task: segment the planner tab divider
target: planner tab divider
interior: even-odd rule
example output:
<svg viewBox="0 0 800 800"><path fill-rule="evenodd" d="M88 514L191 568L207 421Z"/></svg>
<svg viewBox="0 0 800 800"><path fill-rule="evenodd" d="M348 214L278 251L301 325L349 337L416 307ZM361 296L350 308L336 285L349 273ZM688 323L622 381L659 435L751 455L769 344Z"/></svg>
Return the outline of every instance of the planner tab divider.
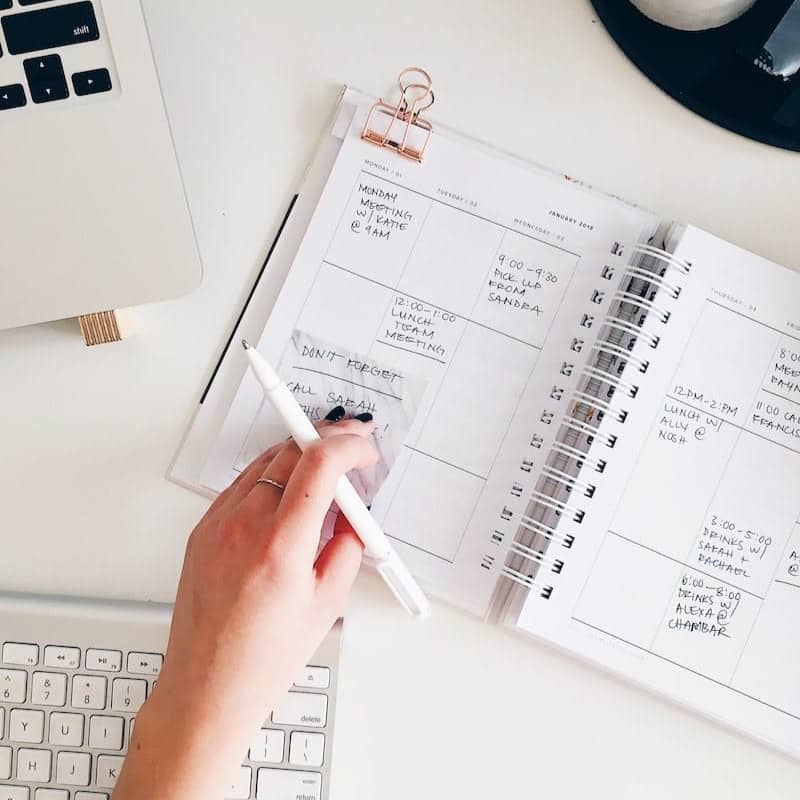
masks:
<svg viewBox="0 0 800 800"><path fill-rule="evenodd" d="M424 70L417 67L409 67L400 72L397 82L400 92L400 98L397 104L386 103L382 98L371 106L362 131L362 139L378 146L392 150L404 157L417 162L421 162L432 133L432 125L420 115L435 103L431 76Z"/></svg>
<svg viewBox="0 0 800 800"><path fill-rule="evenodd" d="M600 278L610 282L617 278L617 288L598 284L588 302L600 304L606 292L612 291L614 302L606 316L598 320L590 304L581 315L569 349L574 355L590 347L592 354L570 399L564 417L558 422L555 413L545 409L530 436L533 449L542 448L546 438L540 428L557 423L561 426L547 455L538 471L530 461L520 465L523 472L538 473L533 488L526 488L518 481L513 484L511 494L528 502L519 516L506 506L500 513L502 523L516 525L512 540L507 547L488 617L498 622L512 613L531 592L548 601L556 590L558 577L567 566L569 552L575 542L575 535L558 532L560 520L567 515L583 527L589 518L592 499L601 488L601 481L618 439L599 430L602 420L610 414L623 424L639 390L636 375L646 374L651 362L631 353L640 338L657 351L661 337L642 328L651 315L666 327L671 316L669 305L679 300L683 281L691 274L692 264L648 243L628 246L616 245L611 255L626 260L618 277L619 266L605 266ZM576 367L566 353L560 372L568 377ZM587 335L593 326L600 331L593 340ZM562 400L557 386L551 399ZM497 545L500 532L496 530L491 543Z"/></svg>

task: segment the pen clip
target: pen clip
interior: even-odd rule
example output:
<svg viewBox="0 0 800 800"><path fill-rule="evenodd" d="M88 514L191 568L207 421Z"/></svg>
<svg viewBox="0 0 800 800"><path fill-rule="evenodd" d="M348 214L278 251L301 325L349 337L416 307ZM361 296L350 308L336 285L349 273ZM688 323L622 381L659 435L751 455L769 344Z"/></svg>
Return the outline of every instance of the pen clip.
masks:
<svg viewBox="0 0 800 800"><path fill-rule="evenodd" d="M430 603L413 577L396 553L392 552L389 557L377 563L376 568L381 577L403 607L413 616L425 618L430 615Z"/></svg>

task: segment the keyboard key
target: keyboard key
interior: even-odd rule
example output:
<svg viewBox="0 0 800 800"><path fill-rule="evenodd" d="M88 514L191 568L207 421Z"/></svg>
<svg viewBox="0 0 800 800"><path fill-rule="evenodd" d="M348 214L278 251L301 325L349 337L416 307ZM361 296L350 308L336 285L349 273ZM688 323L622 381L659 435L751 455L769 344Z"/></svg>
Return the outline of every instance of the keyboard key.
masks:
<svg viewBox="0 0 800 800"><path fill-rule="evenodd" d="M63 707L66 703L67 689L67 676L63 674L40 672L35 672L32 677L31 701L34 705L55 706Z"/></svg>
<svg viewBox="0 0 800 800"><path fill-rule="evenodd" d="M11 709L9 716L9 741L39 744L43 742L45 716L43 711L28 709Z"/></svg>
<svg viewBox="0 0 800 800"><path fill-rule="evenodd" d="M5 709L0 706L0 739L3 739L4 732L5 718Z"/></svg>
<svg viewBox="0 0 800 800"><path fill-rule="evenodd" d="M145 701L147 693L147 685L146 681L138 679L126 679L118 678L113 681L111 711L122 711L132 713L137 713Z"/></svg>
<svg viewBox="0 0 800 800"><path fill-rule="evenodd" d="M10 747L0 747L0 780L7 780L11 778L12 750Z"/></svg>
<svg viewBox="0 0 800 800"><path fill-rule="evenodd" d="M80 747L83 743L84 717L79 714L54 712L50 715L49 724L49 734L48 741L50 745L73 747Z"/></svg>
<svg viewBox="0 0 800 800"><path fill-rule="evenodd" d="M4 15L1 21L9 53L15 55L50 49L83 42L97 40L99 36L99 30L92 3L87 1L38 10L8 15Z"/></svg>
<svg viewBox="0 0 800 800"><path fill-rule="evenodd" d="M93 716L90 721L88 746L95 749L108 750L122 750L125 720L120 717Z"/></svg>
<svg viewBox="0 0 800 800"><path fill-rule="evenodd" d="M34 783L45 783L50 781L51 773L51 755L50 751L30 749L20 749L17 753L17 779L20 781Z"/></svg>
<svg viewBox="0 0 800 800"><path fill-rule="evenodd" d="M109 800L109 795L103 793L87 792L77 792L75 795L74 800ZM2 796L0 796L0 800L3 800Z"/></svg>
<svg viewBox="0 0 800 800"><path fill-rule="evenodd" d="M35 794L34 796L35 800L69 800L69 795L68 791L59 789L40 788L35 790Z"/></svg>
<svg viewBox="0 0 800 800"><path fill-rule="evenodd" d="M0 111L21 107L27 104L24 88L21 84L11 84L13 85L0 86Z"/></svg>
<svg viewBox="0 0 800 800"><path fill-rule="evenodd" d="M56 55L51 55L30 59L26 59L23 63L33 103L45 103L67 98L69 94L60 56Z"/></svg>
<svg viewBox="0 0 800 800"><path fill-rule="evenodd" d="M0 786L0 800L30 800L29 788L9 786Z"/></svg>
<svg viewBox="0 0 800 800"><path fill-rule="evenodd" d="M289 763L293 765L308 767L320 767L323 762L325 736L321 733L296 732L291 733Z"/></svg>
<svg viewBox="0 0 800 800"><path fill-rule="evenodd" d="M268 730L262 730L257 733L249 750L249 759L254 762L261 763L273 763L278 764L283 761L283 757L285 737L285 733L280 730L266 729Z"/></svg>
<svg viewBox="0 0 800 800"><path fill-rule="evenodd" d="M80 664L81 652L79 648L56 646L46 646L44 649L44 666L53 668L74 669L79 668Z"/></svg>
<svg viewBox="0 0 800 800"><path fill-rule="evenodd" d="M326 667L307 666L295 682L294 685L301 688L308 688L327 689L330 685L330 669Z"/></svg>
<svg viewBox="0 0 800 800"><path fill-rule="evenodd" d="M235 778L225 795L226 800L248 800L250 797L250 791L252 776L252 772L251 767L241 766L238 770Z"/></svg>
<svg viewBox="0 0 800 800"><path fill-rule="evenodd" d="M112 88L111 78L108 69L104 68L72 74L72 83L76 95L83 96L110 91Z"/></svg>
<svg viewBox="0 0 800 800"><path fill-rule="evenodd" d="M51 2L54 0L19 0L19 4L22 6L25 6L37 4L44 2Z"/></svg>
<svg viewBox="0 0 800 800"><path fill-rule="evenodd" d="M127 671L132 674L136 674L158 676L163 665L163 656L159 654L142 653L132 652L128 655L127 664Z"/></svg>
<svg viewBox="0 0 800 800"><path fill-rule="evenodd" d="M72 708L86 708L96 710L103 710L106 706L107 678L100 676L75 675L72 681Z"/></svg>
<svg viewBox="0 0 800 800"><path fill-rule="evenodd" d="M59 55L46 55L38 57L24 60L23 65L25 69L27 79L32 83L48 83L64 78L63 64Z"/></svg>
<svg viewBox="0 0 800 800"><path fill-rule="evenodd" d="M2 659L4 663L13 665L30 666L35 666L38 662L39 647L34 644L25 644L19 643L7 642L3 645L2 654Z"/></svg>
<svg viewBox="0 0 800 800"><path fill-rule="evenodd" d="M9 9L12 7L12 0L0 0L0 10L4 10ZM4 800L1 797L0 800Z"/></svg>
<svg viewBox="0 0 800 800"><path fill-rule="evenodd" d="M56 783L71 786L88 786L91 778L91 756L86 753L62 752L57 755L56 776Z"/></svg>
<svg viewBox="0 0 800 800"><path fill-rule="evenodd" d="M94 671L117 672L121 671L122 661L122 652L113 650L89 649L86 652L86 669Z"/></svg>
<svg viewBox="0 0 800 800"><path fill-rule="evenodd" d="M0 702L13 703L21 703L25 701L27 685L27 673L19 670L14 670L0 669Z"/></svg>
<svg viewBox="0 0 800 800"><path fill-rule="evenodd" d="M293 725L309 727L324 727L326 723L328 699L326 695L309 693L289 692L284 698L274 709L272 715L272 722L283 725Z"/></svg>
<svg viewBox="0 0 800 800"><path fill-rule="evenodd" d="M124 759L119 756L106 756L102 755L97 757L97 772L96 785L101 788L113 789L118 779Z"/></svg>
<svg viewBox="0 0 800 800"><path fill-rule="evenodd" d="M258 772L256 796L257 800L295 800L299 798L306 800L321 800L321 775L318 773L282 770L267 768L260 768Z"/></svg>

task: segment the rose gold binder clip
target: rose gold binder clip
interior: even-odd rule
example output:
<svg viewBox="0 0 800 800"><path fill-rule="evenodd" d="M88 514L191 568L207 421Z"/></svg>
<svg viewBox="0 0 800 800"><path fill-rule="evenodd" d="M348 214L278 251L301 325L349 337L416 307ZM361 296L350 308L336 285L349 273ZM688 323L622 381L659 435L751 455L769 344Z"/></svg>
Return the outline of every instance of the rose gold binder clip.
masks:
<svg viewBox="0 0 800 800"><path fill-rule="evenodd" d="M372 106L365 122L362 132L363 139L374 144L394 151L411 160L421 162L432 132L432 125L419 114L431 107L434 101L431 76L421 68L411 67L403 70L398 77L398 84L400 91L400 99L396 106L381 100Z"/></svg>

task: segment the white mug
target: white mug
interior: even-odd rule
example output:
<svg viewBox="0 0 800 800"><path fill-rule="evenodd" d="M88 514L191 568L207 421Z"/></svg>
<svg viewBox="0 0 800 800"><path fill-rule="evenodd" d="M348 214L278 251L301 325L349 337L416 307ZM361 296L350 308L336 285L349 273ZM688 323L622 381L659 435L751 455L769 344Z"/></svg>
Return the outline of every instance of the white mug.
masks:
<svg viewBox="0 0 800 800"><path fill-rule="evenodd" d="M684 30L700 30L718 27L731 21L745 12L754 4L755 0L630 0L640 11L655 21L668 26Z"/></svg>

